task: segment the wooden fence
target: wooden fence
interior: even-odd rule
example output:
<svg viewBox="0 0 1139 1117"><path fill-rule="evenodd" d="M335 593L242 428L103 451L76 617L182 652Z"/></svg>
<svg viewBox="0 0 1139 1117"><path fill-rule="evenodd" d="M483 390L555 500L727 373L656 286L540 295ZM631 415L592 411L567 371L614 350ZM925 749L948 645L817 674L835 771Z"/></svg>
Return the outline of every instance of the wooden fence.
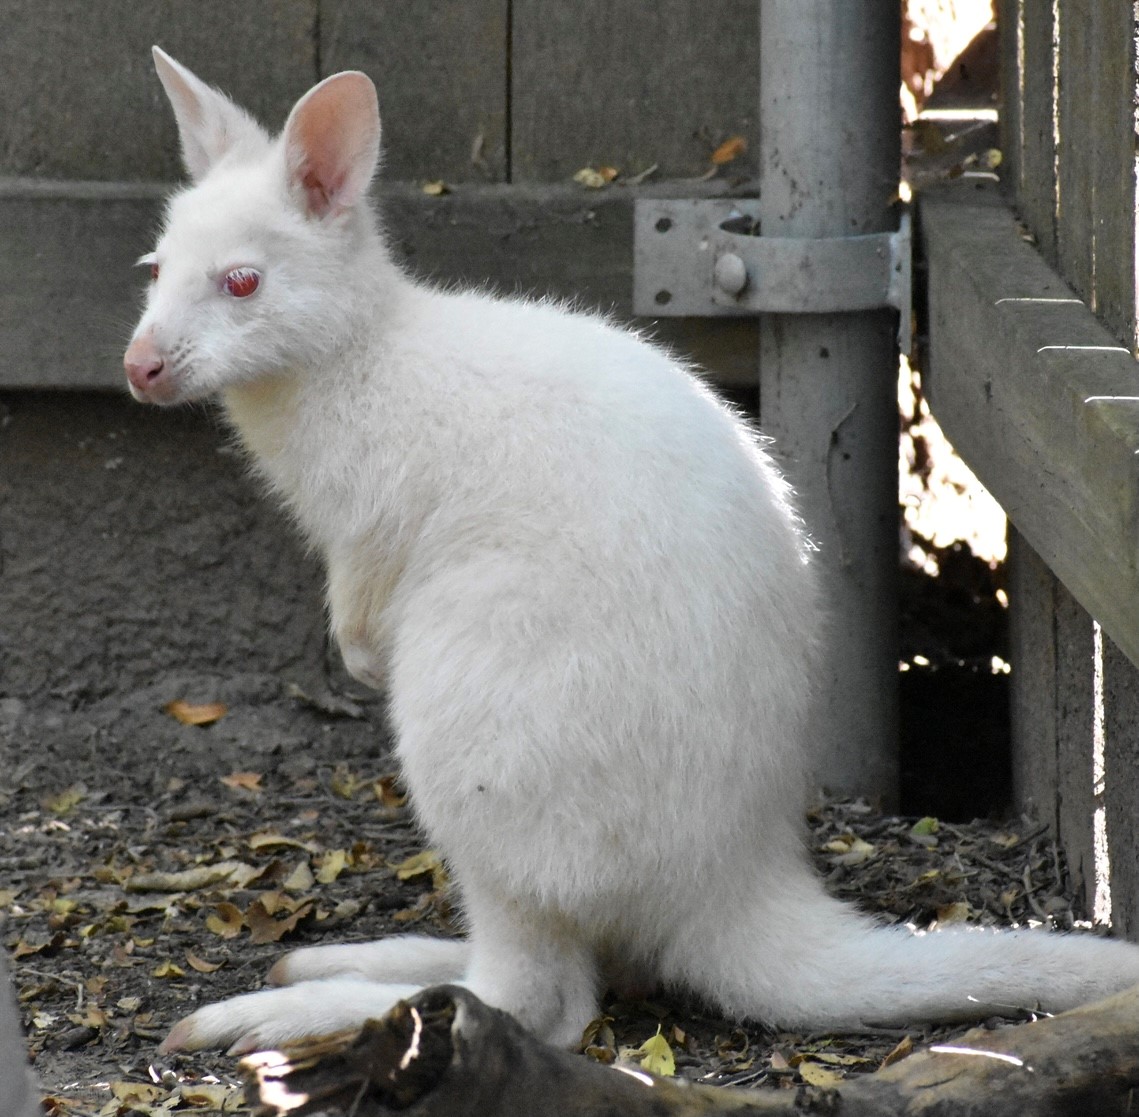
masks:
<svg viewBox="0 0 1139 1117"><path fill-rule="evenodd" d="M1139 933L1139 847L1135 838L1139 790L1139 459L1139 370L1136 364L1135 12L1132 5L1091 0L1000 0L1002 61L1002 197L992 197L986 183L970 180L924 200L921 220L928 270L929 364L933 407L947 434L1010 516L1014 765L1018 798L1054 825L1074 874L1098 914L1132 937Z"/></svg>
<svg viewBox="0 0 1139 1117"><path fill-rule="evenodd" d="M148 247L165 185L182 178L173 119L152 69L149 46L156 42L276 129L307 86L338 69L361 68L375 80L380 91L388 223L398 250L423 274L565 296L630 315L633 187L620 183L652 169L650 189L668 180L688 180L682 194L722 191L754 173L757 35L756 0L655 0L653 4L618 5L602 0L439 0L416 5L400 0L198 0L105 1L88 7L57 0L0 0L0 63L5 95L0 131L0 265L20 283L0 282L0 386L96 387L120 383L119 352L138 284L129 264ZM661 334L731 381L755 382L756 324L662 323ZM711 184L699 182L717 145L730 136L743 136L747 147ZM573 183L575 171L600 164L620 171L617 185L594 191ZM433 198L419 190L425 181L445 182L454 192Z"/></svg>

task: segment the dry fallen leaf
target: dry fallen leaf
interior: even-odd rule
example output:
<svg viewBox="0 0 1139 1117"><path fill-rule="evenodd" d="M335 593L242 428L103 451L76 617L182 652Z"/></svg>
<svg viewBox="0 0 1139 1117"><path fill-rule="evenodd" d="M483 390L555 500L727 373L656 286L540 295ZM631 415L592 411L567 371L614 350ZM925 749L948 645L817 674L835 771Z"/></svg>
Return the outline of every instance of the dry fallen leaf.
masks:
<svg viewBox="0 0 1139 1117"><path fill-rule="evenodd" d="M151 971L151 976L158 978L176 978L185 976L185 971L168 960L162 962Z"/></svg>
<svg viewBox="0 0 1139 1117"><path fill-rule="evenodd" d="M234 905L228 902L222 902L215 906L215 912L207 917L206 926L213 933L224 939L232 939L239 935L244 923L244 917L241 911Z"/></svg>
<svg viewBox="0 0 1139 1117"><path fill-rule="evenodd" d="M223 1113L234 1112L244 1108L243 1103L244 1089L239 1085L228 1085L223 1083L183 1082L178 1089L178 1097L191 1108Z"/></svg>
<svg viewBox="0 0 1139 1117"><path fill-rule="evenodd" d="M912 1037L906 1036L883 1058L880 1069L884 1068L902 1060L913 1052L914 1046Z"/></svg>
<svg viewBox="0 0 1139 1117"><path fill-rule="evenodd" d="M184 725L205 726L213 723L225 716L228 711L227 707L224 703L193 704L179 698L168 703L163 707L164 711Z"/></svg>
<svg viewBox="0 0 1139 1117"><path fill-rule="evenodd" d="M224 882L238 888L243 887L258 875L259 870L243 862L228 860L208 865L200 865L174 872L139 873L126 881L124 887L127 892L182 892L202 889Z"/></svg>
<svg viewBox="0 0 1139 1117"><path fill-rule="evenodd" d="M197 972L206 974L215 972L223 966L225 962L211 963L199 957L188 949L185 953L187 963L191 968Z"/></svg>
<svg viewBox="0 0 1139 1117"><path fill-rule="evenodd" d="M315 879L307 861L301 860L284 881L281 887L290 892L305 892L311 889L315 883Z"/></svg>
<svg viewBox="0 0 1139 1117"><path fill-rule="evenodd" d="M936 916L938 924L945 924L964 923L969 919L971 912L969 903L965 901L958 901L939 907L936 912Z"/></svg>
<svg viewBox="0 0 1139 1117"><path fill-rule="evenodd" d="M742 136L737 135L729 138L719 145L711 155L711 162L718 167L733 161L745 152L747 148L747 140Z"/></svg>
<svg viewBox="0 0 1139 1117"><path fill-rule="evenodd" d="M245 924L249 928L252 942L257 944L277 942L286 934L294 930L299 922L310 913L314 905L312 900L305 901L284 918L276 919L266 908L260 899L252 903L245 914Z"/></svg>
<svg viewBox="0 0 1139 1117"><path fill-rule="evenodd" d="M109 1090L116 1099L121 1102L140 1102L144 1104L156 1101L164 1096L167 1092L164 1087L147 1083L137 1083L121 1081L115 1081L108 1084Z"/></svg>
<svg viewBox="0 0 1139 1117"><path fill-rule="evenodd" d="M260 784L263 777L262 773L246 771L237 771L218 779L225 785L234 789L240 789L260 793L262 789Z"/></svg>
<svg viewBox="0 0 1139 1117"><path fill-rule="evenodd" d="M405 806L407 799L407 795L400 785L398 776L388 774L373 782L373 792L375 796L385 807L398 808Z"/></svg>
<svg viewBox="0 0 1139 1117"><path fill-rule="evenodd" d="M409 857L402 862L391 866L399 880L404 881L430 873L432 877L434 888L442 888L447 882L447 874L438 851L429 849L420 852Z"/></svg>
<svg viewBox="0 0 1139 1117"><path fill-rule="evenodd" d="M87 789L82 783L76 784L53 796L48 796L41 801L41 806L46 810L52 813L61 815L69 812L86 797Z"/></svg>
<svg viewBox="0 0 1139 1117"><path fill-rule="evenodd" d="M602 166L597 168L591 167L584 167L574 174L573 181L590 189L601 189L613 181L619 173L618 169L608 166Z"/></svg>
<svg viewBox="0 0 1139 1117"><path fill-rule="evenodd" d="M874 856L876 852L875 846L860 838L853 838L849 842L845 851L830 859L836 865L851 866L861 864ZM827 843L829 847L838 843Z"/></svg>
<svg viewBox="0 0 1139 1117"><path fill-rule="evenodd" d="M798 1065L797 1070L803 1081L811 1085L826 1088L832 1088L840 1084L843 1080L843 1076L840 1072L832 1070L820 1063L809 1060L805 1060Z"/></svg>
<svg viewBox="0 0 1139 1117"><path fill-rule="evenodd" d="M675 1058L667 1039L660 1031L658 1026L658 1032L643 1043L636 1053L640 1067L648 1073L662 1077L670 1077L676 1074Z"/></svg>
<svg viewBox="0 0 1139 1117"><path fill-rule="evenodd" d="M351 772L347 765L337 764L330 778L329 787L333 794L345 800L352 800L357 790L365 783L362 779Z"/></svg>
<svg viewBox="0 0 1139 1117"><path fill-rule="evenodd" d="M434 180L424 184L421 191L428 196L441 196L449 193L450 189L443 180Z"/></svg>
<svg viewBox="0 0 1139 1117"><path fill-rule="evenodd" d="M261 832L251 835L247 841L248 848L255 851L281 847L285 847L301 849L310 853L318 852L319 847L311 841L303 841L287 837L275 832Z"/></svg>
<svg viewBox="0 0 1139 1117"><path fill-rule="evenodd" d="M348 851L341 849L333 849L325 852L317 861L316 880L322 884L331 884L348 866Z"/></svg>

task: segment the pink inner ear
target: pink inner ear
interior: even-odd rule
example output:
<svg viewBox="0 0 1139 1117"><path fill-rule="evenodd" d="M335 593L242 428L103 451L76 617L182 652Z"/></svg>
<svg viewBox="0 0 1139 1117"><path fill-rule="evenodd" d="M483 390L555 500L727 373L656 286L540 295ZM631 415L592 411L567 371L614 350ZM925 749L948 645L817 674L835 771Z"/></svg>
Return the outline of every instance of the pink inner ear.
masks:
<svg viewBox="0 0 1139 1117"><path fill-rule="evenodd" d="M303 169L300 176L300 181L305 194L307 210L315 216L324 216L333 209L336 197L343 185L342 180L327 184L315 170Z"/></svg>
<svg viewBox="0 0 1139 1117"><path fill-rule="evenodd" d="M289 145L294 155L294 175L304 193L307 210L316 217L340 211L354 205L365 189L373 171L378 152L379 123L374 90L369 80L361 74L343 74L327 80L309 93L296 107L287 128Z"/></svg>

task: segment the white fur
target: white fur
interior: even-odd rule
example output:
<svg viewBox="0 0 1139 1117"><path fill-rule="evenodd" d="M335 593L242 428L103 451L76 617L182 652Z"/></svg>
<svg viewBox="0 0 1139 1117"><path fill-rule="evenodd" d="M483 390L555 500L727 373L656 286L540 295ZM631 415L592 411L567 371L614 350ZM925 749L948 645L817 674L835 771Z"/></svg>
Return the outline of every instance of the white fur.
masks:
<svg viewBox="0 0 1139 1117"><path fill-rule="evenodd" d="M393 267L362 193L374 166L378 119L371 87L356 74L329 78L299 102L278 140L162 54L157 55L197 184L173 197L155 257L161 266L126 361L137 396L166 404L218 392L253 461L327 562L331 625L354 676L389 689L399 755L419 818L457 876L471 933L469 949L413 939L299 952L274 967L274 980L300 983L199 1010L175 1027L168 1046L274 1043L383 1012L406 983L456 979L554 1042L575 1042L607 983L651 979L698 994L731 1014L785 1026L821 1027L974 1017L1009 1003L1061 1009L1139 981L1139 950L1123 943L1039 933L914 935L877 925L825 895L801 849L805 716L815 675L813 643L823 627L814 572L784 483L754 435L674 358L606 320L551 305L422 287ZM256 296L236 301L217 288L217 275L236 265L257 267L265 278ZM218 118L229 143L216 149Z"/></svg>

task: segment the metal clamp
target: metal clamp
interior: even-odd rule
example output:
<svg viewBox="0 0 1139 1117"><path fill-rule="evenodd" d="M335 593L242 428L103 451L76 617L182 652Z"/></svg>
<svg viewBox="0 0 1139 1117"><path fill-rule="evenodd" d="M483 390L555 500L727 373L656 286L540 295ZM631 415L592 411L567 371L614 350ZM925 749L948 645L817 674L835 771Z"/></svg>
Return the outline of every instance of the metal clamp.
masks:
<svg viewBox="0 0 1139 1117"><path fill-rule="evenodd" d="M759 202L755 199L637 199L634 208L634 312L645 316L752 316L764 313L830 313L892 307L899 311L898 344L908 354L911 328L911 227L909 213L903 214L897 232L836 238L780 238L757 235Z"/></svg>

